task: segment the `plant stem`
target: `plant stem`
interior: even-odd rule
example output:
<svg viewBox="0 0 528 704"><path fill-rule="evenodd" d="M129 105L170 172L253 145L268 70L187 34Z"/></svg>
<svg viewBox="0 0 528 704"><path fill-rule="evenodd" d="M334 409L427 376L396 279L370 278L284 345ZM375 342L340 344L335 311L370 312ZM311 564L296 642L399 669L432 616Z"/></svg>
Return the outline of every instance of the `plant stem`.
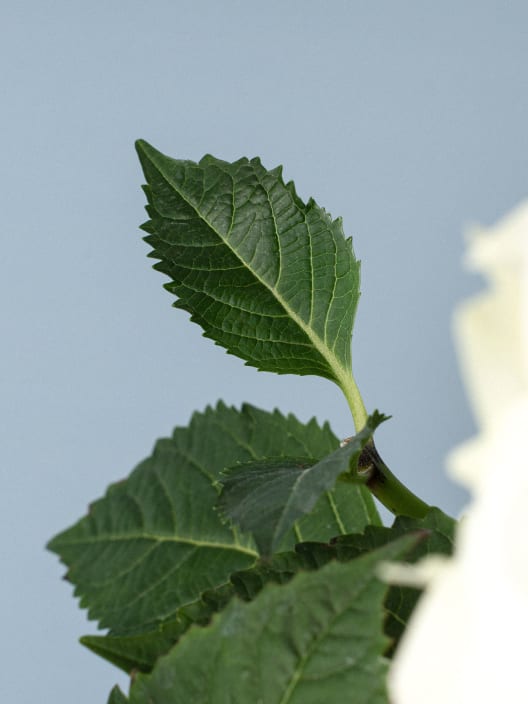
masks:
<svg viewBox="0 0 528 704"><path fill-rule="evenodd" d="M364 448L358 463L358 475L365 478L365 484L376 498L395 515L403 515L415 518L422 518L427 514L431 507L414 494L393 475L378 453L372 440Z"/></svg>
<svg viewBox="0 0 528 704"><path fill-rule="evenodd" d="M352 374L348 374L340 380L341 382L340 387L344 394L349 406L353 419L355 428L357 433L361 431L366 423L368 416L365 406L358 387Z"/></svg>
<svg viewBox="0 0 528 704"><path fill-rule="evenodd" d="M358 464L358 473L374 496L395 515L404 515L415 518L422 518L427 514L431 507L414 494L391 472L378 453L372 440L364 448ZM356 433L360 433L367 421L368 415L358 387L353 376L350 374L341 379L341 388L346 398L353 417Z"/></svg>

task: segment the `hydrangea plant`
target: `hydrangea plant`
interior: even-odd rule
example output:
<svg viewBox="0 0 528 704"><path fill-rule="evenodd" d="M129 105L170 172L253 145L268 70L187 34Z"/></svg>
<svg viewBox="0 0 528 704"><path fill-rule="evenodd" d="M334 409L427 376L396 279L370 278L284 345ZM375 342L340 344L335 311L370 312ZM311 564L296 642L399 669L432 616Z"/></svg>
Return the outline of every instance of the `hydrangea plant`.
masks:
<svg viewBox="0 0 528 704"><path fill-rule="evenodd" d="M448 624L465 622L456 611L442 624L446 596L462 582L473 599L471 558L487 515L486 490L460 531L452 559L456 521L416 496L395 477L375 448L374 432L388 418L376 410L367 412L352 371L351 337L359 296L360 264L338 218L334 221L313 199L304 204L279 168L267 171L258 158L228 163L207 155L198 163L169 158L142 140L136 145L145 177L148 220L143 226L156 268L170 278L165 287L208 338L260 371L282 374L317 375L337 385L348 403L357 434L340 442L327 423L303 422L279 410L262 410L247 403L237 409L220 402L193 415L187 427L176 427L171 437L158 440L151 455L137 466L126 480L112 485L81 520L51 540L48 548L60 556L81 605L107 634L83 636L82 644L131 675L128 694L115 687L108 704L319 704L323 701L376 704L424 702L422 690L413 688L413 669L431 675L442 657L430 644L447 642ZM460 461L472 471L474 486L483 487L480 471L491 474L501 442L493 440L471 451L477 459ZM493 341L499 314L490 302L489 320L470 309L462 326L481 326ZM426 595L413 615L425 583L420 578L431 559L443 561ZM490 429L501 421L516 438L522 417L490 412ZM440 673L434 701L477 701L446 692ZM391 526L382 526L374 496L395 515ZM478 637L468 608L466 634L471 647ZM485 344L469 342L468 357L488 354ZM509 281L508 260L499 274ZM430 651L430 671L421 661ZM490 243L487 261L496 262ZM512 440L511 453L520 451Z"/></svg>

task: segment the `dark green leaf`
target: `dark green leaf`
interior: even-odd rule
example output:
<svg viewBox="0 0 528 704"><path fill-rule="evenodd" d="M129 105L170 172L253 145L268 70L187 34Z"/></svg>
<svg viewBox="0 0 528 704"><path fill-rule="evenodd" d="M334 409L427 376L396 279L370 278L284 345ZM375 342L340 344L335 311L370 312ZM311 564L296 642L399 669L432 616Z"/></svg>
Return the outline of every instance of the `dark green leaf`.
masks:
<svg viewBox="0 0 528 704"><path fill-rule="evenodd" d="M252 539L240 535L222 523L213 508L218 496L216 484L221 471L227 466L264 457L269 453L275 455L308 454L319 459L336 447L337 441L327 426L320 428L314 420L304 425L291 416L264 412L247 405L240 412L219 403L218 408L194 415L188 428L177 428L172 438L158 441L151 457L140 464L127 480L111 487L105 497L92 505L88 516L52 540L48 547L57 553L68 567L67 577L75 586L82 605L89 609L89 616L100 621L101 626L111 628L114 636L155 630L161 622L174 619L179 608L200 598L203 592L227 582L231 573L252 565L257 556ZM302 539L328 540L332 535L363 529L375 513L371 497L360 487L351 487L345 505L333 500L331 492L327 494L291 536L289 546Z"/></svg>
<svg viewBox="0 0 528 704"><path fill-rule="evenodd" d="M297 197L293 184L284 184L280 167L268 172L257 159L241 159L231 164L207 155L199 163L170 159L143 141L138 141L136 146L147 182L146 192L150 219L143 227L150 235L145 239L153 248L151 256L161 261L154 267L171 277L167 288L179 298L175 306L191 312L191 319L201 325L205 335L258 369L281 373L314 374L336 381L348 396L351 388L351 336L359 294L359 263L355 258L350 239L345 239L340 220L334 220L311 199L306 205Z"/></svg>
<svg viewBox="0 0 528 704"><path fill-rule="evenodd" d="M415 548L405 555L405 561L413 563L429 554L451 555L454 547L454 538L456 522L437 508L432 508L423 519L414 519L402 516L396 518L392 527L367 526L363 533L338 536L329 543L303 542L295 546L295 553L284 553L275 555L268 561L262 561L250 569L234 573L231 577L234 594L246 600L252 600L267 582L285 583L301 570L316 570L333 560L346 562L384 546L400 537L411 534L422 535ZM386 618L385 631L391 640L390 654L394 649L402 635L421 593L419 590L395 585L390 587L385 603Z"/></svg>
<svg viewBox="0 0 528 704"><path fill-rule="evenodd" d="M302 458L281 458L261 460L228 469L221 476L222 491L218 503L218 509L223 517L230 520L244 531L252 532L261 555L269 555L276 551L285 535L299 518L311 511L324 492L332 489L340 474L355 474L360 455L367 442L371 439L375 429L386 418L377 412L368 419L364 429L343 447L336 450L331 454L318 462Z"/></svg>
<svg viewBox="0 0 528 704"><path fill-rule="evenodd" d="M456 522L437 508L433 508L423 519L414 519L402 516L396 518L391 528L367 527L362 535L337 536L332 545L337 559L347 561L386 544L401 536L414 532L422 532L425 536L406 557L406 561L414 563L428 554L438 554L449 555L453 552ZM421 594L421 590L394 585L390 588L385 601L387 616L385 631L391 639L390 655L395 650ZM297 547L302 554L305 562L308 558L306 554L312 552L311 544L304 544Z"/></svg>
<svg viewBox="0 0 528 704"><path fill-rule="evenodd" d="M286 583L305 565L305 560L294 553L277 554L269 561L258 563L252 568L232 574L229 583L205 592L200 599L179 609L176 618L160 625L152 630L130 635L84 636L80 642L97 654L129 673L137 670L145 672L150 671L159 657L169 651L172 647L192 624L206 625L214 613L223 609L235 595L247 601L253 599L267 583L271 582L279 584Z"/></svg>
<svg viewBox="0 0 528 704"><path fill-rule="evenodd" d="M127 698L122 692L118 686L116 685L112 690L109 697L107 704L129 704L129 700Z"/></svg>
<svg viewBox="0 0 528 704"><path fill-rule="evenodd" d="M424 519L420 520L398 517L392 528L377 526L367 526L364 533L342 536L329 543L305 542L297 545L294 552L287 552L274 555L268 560L261 560L251 568L233 573L228 584L207 592L197 601L180 609L175 620L161 625L153 631L131 636L88 636L81 640L86 646L128 672L135 670L146 672L151 670L159 656L166 654L192 623L206 625L214 613L223 609L234 595L246 601L252 601L267 583L286 584L300 571L316 570L333 560L346 562L385 545L408 533L419 534L423 536L415 548L405 555L406 562L414 562L425 554L438 553L449 555L452 551L455 522L437 509L433 509ZM392 653L400 638L419 597L420 591L391 585L384 606L386 614L385 631L392 641L388 652Z"/></svg>
<svg viewBox="0 0 528 704"><path fill-rule="evenodd" d="M406 516L398 516L395 520L392 528L395 534L403 535L414 530L429 530L432 540L429 544L429 548L426 552L450 554L454 548L455 534L457 522L437 508L432 508L424 518L420 520L413 519Z"/></svg>
<svg viewBox="0 0 528 704"><path fill-rule="evenodd" d="M152 630L129 635L83 636L79 641L93 652L130 674L136 671L150 671L158 657L169 651L193 622L180 613L175 619L162 624ZM206 617L210 618L212 611L208 610Z"/></svg>
<svg viewBox="0 0 528 704"><path fill-rule="evenodd" d="M415 562L429 554L436 554L451 555L453 551L456 522L437 508L433 508L422 521L418 521L405 517L399 517L394 521L393 531L395 535L403 535L414 530L424 530L428 532L427 540L420 541L407 557L410 562ZM391 655L398 644L421 594L420 590L407 587L392 586L389 590L385 604L387 615L385 630L392 640Z"/></svg>
<svg viewBox="0 0 528 704"><path fill-rule="evenodd" d="M415 544L416 537L407 537L348 563L332 563L315 572L299 574L285 586L268 585L249 605L235 600L205 628L192 628L166 657L159 660L151 675L138 675L131 689L131 704L177 704L185 702L204 704L247 704L254 701L263 704L316 704L345 701L355 704L387 704L385 681L387 661L381 656L388 642L383 633L383 601L387 587L376 578L376 571L380 561L398 559Z"/></svg>

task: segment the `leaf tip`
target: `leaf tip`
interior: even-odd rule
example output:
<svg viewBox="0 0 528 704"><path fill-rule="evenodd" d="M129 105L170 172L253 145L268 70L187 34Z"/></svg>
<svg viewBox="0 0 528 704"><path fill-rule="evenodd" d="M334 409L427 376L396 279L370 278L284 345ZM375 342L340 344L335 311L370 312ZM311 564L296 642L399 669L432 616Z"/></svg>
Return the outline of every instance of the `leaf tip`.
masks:
<svg viewBox="0 0 528 704"><path fill-rule="evenodd" d="M134 144L136 151L141 159L142 156L147 156L148 154L154 148L145 140L141 139L137 139Z"/></svg>

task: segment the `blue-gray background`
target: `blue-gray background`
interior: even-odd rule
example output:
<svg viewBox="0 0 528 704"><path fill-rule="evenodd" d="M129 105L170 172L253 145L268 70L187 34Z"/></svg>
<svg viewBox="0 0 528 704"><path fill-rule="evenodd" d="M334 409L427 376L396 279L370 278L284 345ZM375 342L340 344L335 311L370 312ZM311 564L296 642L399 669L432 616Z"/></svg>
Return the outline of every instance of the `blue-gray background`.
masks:
<svg viewBox="0 0 528 704"><path fill-rule="evenodd" d="M133 149L134 138L143 137L170 155L198 160L206 151L228 160L259 154L269 168L282 162L302 197L313 196L335 216L340 215L362 261L363 291L354 339L354 369L367 406L394 415L379 433L379 447L399 476L425 499L457 514L466 496L444 476L445 452L475 431L461 388L450 333L452 307L482 284L462 270L463 228L474 222L490 223L528 194L528 4L524 2L345 2L283 1L111 1L104 3L36 1L4 4L1 14L1 253L2 350L1 385L2 651L1 701L104 704L110 686L127 678L76 643L79 635L96 630L78 608L55 557L43 551L46 539L84 514L87 504L150 452L154 440L219 398L236 405L244 401L329 420L340 437L352 433L348 411L336 388L321 380L260 374L204 339L183 313L172 309L160 275L152 271L137 225L144 219L140 172Z"/></svg>

